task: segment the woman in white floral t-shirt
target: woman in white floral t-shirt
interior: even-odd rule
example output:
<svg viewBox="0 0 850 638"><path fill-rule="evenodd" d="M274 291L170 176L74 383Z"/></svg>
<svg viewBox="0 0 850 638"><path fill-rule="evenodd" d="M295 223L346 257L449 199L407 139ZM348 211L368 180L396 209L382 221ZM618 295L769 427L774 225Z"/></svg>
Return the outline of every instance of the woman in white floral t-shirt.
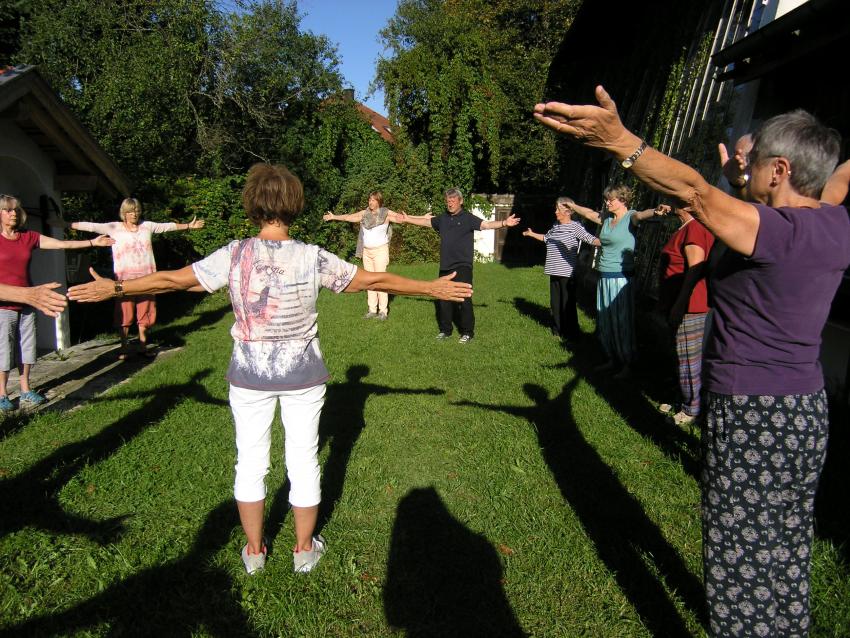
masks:
<svg viewBox="0 0 850 638"><path fill-rule="evenodd" d="M120 221L107 223L75 222L70 224L72 229L106 235L116 240L112 246L114 270L117 281L138 278L156 271L152 240L152 234L181 230L201 229L205 221L194 218L189 223L159 223L142 220L141 202L134 198L127 198L122 201L119 212ZM135 320L138 326L140 353L146 356L155 356L155 352L147 350L147 329L156 322L156 308L154 295L141 295L130 298L116 299L114 317L115 327L119 329L122 345L119 359L126 359L130 353L127 345L130 328Z"/></svg>
<svg viewBox="0 0 850 638"><path fill-rule="evenodd" d="M279 401L285 433L286 462L296 537L293 553L294 572L310 572L325 552L325 539L314 534L320 499L320 474L318 462L318 426L328 375L318 343L316 300L321 287L337 293L376 290L403 295L422 295L456 302L472 296L471 285L452 281L454 274L432 281L411 280L391 273L365 271L314 245L305 244L290 238L289 227L304 205L302 182L284 167L258 163L250 169L243 193L243 204L247 217L261 229L256 237L232 242L202 260L177 271L163 271L123 282L101 278L92 271L95 281L68 289L71 300L90 302L127 295L153 294L177 290L213 291L228 286L235 317L233 329L234 348L228 372L231 408L234 416L238 456L234 492L247 543L242 550L243 563L249 575L265 567L266 547L263 539L264 483L270 460L271 427L276 406Z"/></svg>

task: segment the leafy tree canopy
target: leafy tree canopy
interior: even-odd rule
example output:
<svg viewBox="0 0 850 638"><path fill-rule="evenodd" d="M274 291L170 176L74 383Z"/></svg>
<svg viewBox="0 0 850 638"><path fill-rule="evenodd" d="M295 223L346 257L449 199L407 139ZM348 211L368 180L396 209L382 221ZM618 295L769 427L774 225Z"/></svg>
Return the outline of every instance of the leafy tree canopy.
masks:
<svg viewBox="0 0 850 638"><path fill-rule="evenodd" d="M444 183L477 190L512 189L550 178L555 150L549 138L531 122L530 111L543 92L549 64L579 2L575 0L554 0L543 3L527 0L402 0L394 17L382 32L383 42L392 55L378 63L377 84L385 89L392 119L401 123L411 145L425 147L434 178Z"/></svg>

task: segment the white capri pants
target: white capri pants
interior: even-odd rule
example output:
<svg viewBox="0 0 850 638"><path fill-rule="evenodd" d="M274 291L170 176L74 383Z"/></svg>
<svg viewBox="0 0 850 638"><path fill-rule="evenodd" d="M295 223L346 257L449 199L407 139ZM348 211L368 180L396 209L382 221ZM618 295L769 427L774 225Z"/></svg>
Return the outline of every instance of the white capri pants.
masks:
<svg viewBox="0 0 850 638"><path fill-rule="evenodd" d="M234 494L237 501L256 502L264 499L266 495L265 479L270 465L271 430L278 400L280 404L285 438L285 462L290 485L289 503L296 507L311 507L320 503L320 471L318 461L319 421L326 390L325 383L310 388L286 391L258 391L230 385L229 399L234 419L237 454Z"/></svg>

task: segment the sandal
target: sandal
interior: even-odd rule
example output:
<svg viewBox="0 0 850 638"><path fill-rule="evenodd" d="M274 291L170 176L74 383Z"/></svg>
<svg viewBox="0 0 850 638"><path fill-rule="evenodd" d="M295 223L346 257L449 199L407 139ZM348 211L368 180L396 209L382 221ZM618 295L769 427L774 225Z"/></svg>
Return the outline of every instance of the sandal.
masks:
<svg viewBox="0 0 850 638"><path fill-rule="evenodd" d="M158 346L148 347L144 344L140 344L138 352L143 356L150 359L156 358L158 351Z"/></svg>

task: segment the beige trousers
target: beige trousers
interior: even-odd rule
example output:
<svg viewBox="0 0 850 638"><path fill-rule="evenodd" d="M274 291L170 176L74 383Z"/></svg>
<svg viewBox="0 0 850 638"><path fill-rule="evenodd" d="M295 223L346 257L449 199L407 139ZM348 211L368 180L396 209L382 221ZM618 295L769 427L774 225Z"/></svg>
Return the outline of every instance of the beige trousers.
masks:
<svg viewBox="0 0 850 638"><path fill-rule="evenodd" d="M371 272L386 272L389 261L389 244L385 244L381 246L372 248L363 247L363 259L364 270ZM388 297L387 293L368 290L367 293L367 299L369 312L375 312L386 313L388 306Z"/></svg>

